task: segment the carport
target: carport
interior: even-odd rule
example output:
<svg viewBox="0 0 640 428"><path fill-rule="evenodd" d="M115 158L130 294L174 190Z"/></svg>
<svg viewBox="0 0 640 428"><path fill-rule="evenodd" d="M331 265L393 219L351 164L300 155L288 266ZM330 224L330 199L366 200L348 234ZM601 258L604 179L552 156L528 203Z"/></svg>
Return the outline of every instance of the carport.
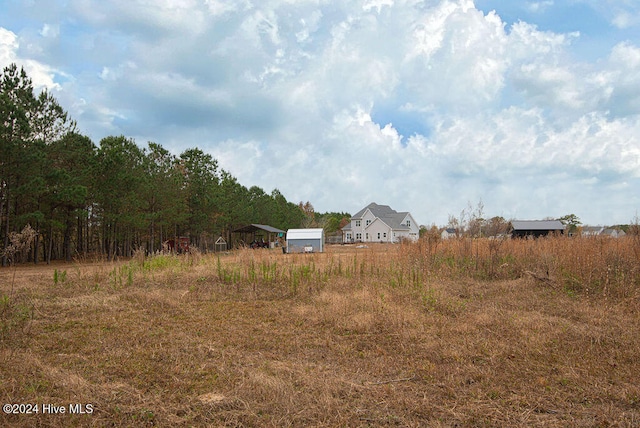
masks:
<svg viewBox="0 0 640 428"><path fill-rule="evenodd" d="M545 236L556 234L563 234L565 230L565 227L560 220L515 220L511 222L511 234L513 238L520 238L531 237L535 238Z"/></svg>
<svg viewBox="0 0 640 428"><path fill-rule="evenodd" d="M252 224L238 228L232 231L235 245L245 245L254 248L274 248L278 238L284 237L285 231L268 225L256 224Z"/></svg>

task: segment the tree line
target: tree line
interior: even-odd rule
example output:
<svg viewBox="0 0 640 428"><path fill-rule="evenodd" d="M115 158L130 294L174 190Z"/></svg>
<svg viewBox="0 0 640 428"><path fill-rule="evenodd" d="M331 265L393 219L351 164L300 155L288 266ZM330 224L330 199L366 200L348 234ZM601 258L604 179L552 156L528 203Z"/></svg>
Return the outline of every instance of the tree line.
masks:
<svg viewBox="0 0 640 428"><path fill-rule="evenodd" d="M32 81L23 69L12 64L3 70L0 82L0 250L3 266L7 264L6 250L11 244L10 237L28 225L36 232L33 244L23 258L35 262L63 259L70 261L74 257L100 253L110 260L117 256L129 256L140 247L150 252L158 251L166 239L188 235L192 245L205 249L212 248L217 237L222 236L229 242L232 230L240 225L252 223L267 224L284 230L300 226L309 219L309 213L301 209L302 204L290 203L276 188L269 194L256 186L247 188L228 172L221 168L213 157L197 148L188 149L176 156L158 144L149 141L146 147L139 147L132 139L121 136L106 136L97 145L88 137L78 132L76 124L47 89L35 96Z"/></svg>

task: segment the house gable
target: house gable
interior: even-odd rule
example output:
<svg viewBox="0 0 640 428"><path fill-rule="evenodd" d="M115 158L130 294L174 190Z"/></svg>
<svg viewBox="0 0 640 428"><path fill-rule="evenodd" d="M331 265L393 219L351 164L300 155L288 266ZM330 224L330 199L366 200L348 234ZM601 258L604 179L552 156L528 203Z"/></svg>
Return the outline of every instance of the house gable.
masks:
<svg viewBox="0 0 640 428"><path fill-rule="evenodd" d="M393 236L391 227L387 224L380 218L376 218L371 224L365 228L365 239L372 241L380 241L387 242L391 241Z"/></svg>
<svg viewBox="0 0 640 428"><path fill-rule="evenodd" d="M408 213L401 213L405 215L401 223L413 230L419 230L418 226L415 220L410 213L406 212Z"/></svg>
<svg viewBox="0 0 640 428"><path fill-rule="evenodd" d="M362 217L362 227L366 228L378 218L371 210L366 210Z"/></svg>

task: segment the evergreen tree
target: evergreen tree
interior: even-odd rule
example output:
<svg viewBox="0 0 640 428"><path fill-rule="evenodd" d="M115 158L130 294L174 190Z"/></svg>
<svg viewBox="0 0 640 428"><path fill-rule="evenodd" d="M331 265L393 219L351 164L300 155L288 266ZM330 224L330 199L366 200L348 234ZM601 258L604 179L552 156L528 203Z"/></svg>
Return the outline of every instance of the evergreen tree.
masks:
<svg viewBox="0 0 640 428"><path fill-rule="evenodd" d="M93 185L95 189L96 208L101 218L102 232L102 246L111 261L115 255L131 255L133 242L136 238L136 232L144 226L144 220L141 214L141 202L138 196L143 178L143 152L132 139L128 139L123 136L117 137L110 136L102 139L98 150Z"/></svg>
<svg viewBox="0 0 640 428"><path fill-rule="evenodd" d="M30 223L34 224L36 231L34 262L38 262L38 250L41 231L41 226L45 221L47 213L43 213L43 209L56 209L55 201L51 201L47 196L51 195L65 197L69 197L68 188L59 194L53 193L49 188L48 178L56 179L60 172L65 171L59 169L59 165L51 164L55 159L50 159L49 154L51 147L63 138L67 134L74 132L76 128L75 122L68 119L68 115L53 96L45 88L36 99L30 119L31 129L31 137L34 141L32 150L34 154L39 153L40 157L32 160L29 164L38 169L38 173L30 176L34 179L33 183L40 192L32 194L36 199L38 208L30 213L33 218ZM70 235L72 226L68 212L67 217L59 224L50 218L49 225L57 224L64 234L63 252L67 261L71 261L71 240ZM47 261L51 260L51 244L47 253ZM54 227L49 227L50 235ZM59 154L60 150L53 150Z"/></svg>
<svg viewBox="0 0 640 428"><path fill-rule="evenodd" d="M16 218L20 213L20 199L17 190L24 185L25 175L30 173L24 169L29 166L27 157L34 153L28 149L31 141L31 128L30 119L35 103L32 82L23 69L19 69L15 63L4 68L0 81L0 233L2 237L3 249L8 247L10 232L19 230L21 225L17 224ZM2 261L4 267L7 263L7 259L3 254ZM22 191L28 190L23 187Z"/></svg>
<svg viewBox="0 0 640 428"><path fill-rule="evenodd" d="M46 258L48 263L51 259L56 230L62 231L63 240L62 245L62 253L66 261L70 261L73 253L72 246L73 231L77 231L75 252L84 254L89 249L88 236L90 197L94 190L92 174L96 169L96 147L88 137L71 132L47 146L48 162L48 171L46 175L47 186L48 218L48 244L46 248Z"/></svg>
<svg viewBox="0 0 640 428"><path fill-rule="evenodd" d="M162 242L175 233L176 226L186 221L186 212L185 195L181 188L182 184L178 160L175 156L158 144L149 142L148 148L145 152L145 179L141 188L141 199L149 236L148 243L148 250L152 253L161 247Z"/></svg>
<svg viewBox="0 0 640 428"><path fill-rule="evenodd" d="M31 80L23 70L14 64L5 68L0 79L0 246L3 255L10 235L30 223L35 229L35 245L31 254L36 263L43 254L47 261L62 257L68 261L76 254L86 254L93 249L106 253L109 260L118 255L129 256L135 248L144 245L152 252L159 248L163 240L182 234L189 235L195 245L207 248L219 234L229 241L232 230L248 223L269 224L282 229L297 227L318 219L310 203L298 205L287 201L277 188L268 194L258 186L244 187L229 173L219 168L216 160L198 148L185 150L178 158L156 143L150 143L143 151L134 141L123 136L109 136L102 139L98 147L87 137L76 132L76 126L51 93L45 90L35 97Z"/></svg>
<svg viewBox="0 0 640 428"><path fill-rule="evenodd" d="M182 231L189 234L196 245L200 245L202 241L214 233L214 226L219 213L215 203L219 184L218 162L200 149L188 149L180 155L180 171L183 177L183 189L185 193L187 210L187 218Z"/></svg>

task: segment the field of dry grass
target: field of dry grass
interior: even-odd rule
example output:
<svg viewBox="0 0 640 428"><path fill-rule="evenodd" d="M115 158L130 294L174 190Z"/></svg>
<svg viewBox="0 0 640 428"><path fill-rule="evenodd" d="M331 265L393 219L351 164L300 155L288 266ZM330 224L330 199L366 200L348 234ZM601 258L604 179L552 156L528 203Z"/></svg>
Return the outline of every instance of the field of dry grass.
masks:
<svg viewBox="0 0 640 428"><path fill-rule="evenodd" d="M2 403L39 404L39 414L0 414L0 426L441 426L640 427L640 255L635 240L579 240L557 238L534 241L423 241L414 245L334 246L324 254L286 255L278 250L241 250L219 255L161 256L111 263L22 266L0 269L0 395ZM90 414L69 414L71 404L92 404ZM42 414L44 404L66 407L66 414Z"/></svg>

